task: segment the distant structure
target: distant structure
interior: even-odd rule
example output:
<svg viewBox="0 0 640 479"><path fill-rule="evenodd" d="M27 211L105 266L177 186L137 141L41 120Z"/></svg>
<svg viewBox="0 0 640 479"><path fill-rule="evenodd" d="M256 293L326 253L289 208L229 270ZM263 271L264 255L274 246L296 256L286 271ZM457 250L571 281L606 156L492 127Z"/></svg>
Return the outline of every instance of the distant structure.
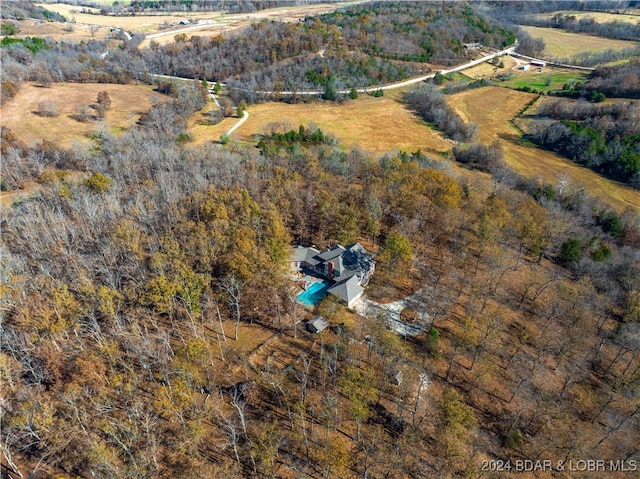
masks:
<svg viewBox="0 0 640 479"><path fill-rule="evenodd" d="M531 66L530 64L529 64L524 64L519 67L519 70L524 70L522 71L529 70Z"/></svg>
<svg viewBox="0 0 640 479"><path fill-rule="evenodd" d="M540 60L533 60L529 63L531 63L531 65L539 67L544 67L548 64L544 61Z"/></svg>
<svg viewBox="0 0 640 479"><path fill-rule="evenodd" d="M467 43L463 45L465 49L470 50L474 50L478 49L482 46L481 43L475 42L473 43Z"/></svg>
<svg viewBox="0 0 640 479"><path fill-rule="evenodd" d="M321 252L317 248L299 246L295 247L290 257L290 263L292 271L302 271L325 278L333 283L327 292L336 296L351 308L364 292L364 288L372 276L375 269L375 262L372 255L367 252L358 242L344 247L338 244Z"/></svg>

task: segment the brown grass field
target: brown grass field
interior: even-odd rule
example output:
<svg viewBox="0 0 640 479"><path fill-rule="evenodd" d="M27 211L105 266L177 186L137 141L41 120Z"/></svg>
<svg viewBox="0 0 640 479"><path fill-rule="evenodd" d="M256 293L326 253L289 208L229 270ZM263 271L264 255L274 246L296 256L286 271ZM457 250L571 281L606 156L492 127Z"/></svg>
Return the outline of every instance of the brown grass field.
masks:
<svg viewBox="0 0 640 479"><path fill-rule="evenodd" d="M594 19L597 23L616 22L626 22L636 24L640 21L640 17L637 13L633 14L624 14L601 12L594 12L572 11L566 10L568 11L557 11L537 15L541 18L552 18L555 14L570 15L575 16L577 20L587 17Z"/></svg>
<svg viewBox="0 0 640 479"><path fill-rule="evenodd" d="M483 63L468 69L462 71L461 73L466 76L473 79L477 79L485 77L488 78L498 74L506 72L518 67L518 61L509 55L505 55L500 58L504 63L504 67L502 68L497 67L488 62Z"/></svg>
<svg viewBox="0 0 640 479"><path fill-rule="evenodd" d="M550 57L570 57L582 52L587 51L599 52L611 49L617 50L636 46L639 43L629 41L609 39L600 37L567 32L563 30L551 28L544 28L528 26L520 26L528 33L535 38L541 37L546 44L545 51Z"/></svg>
<svg viewBox="0 0 640 479"><path fill-rule="evenodd" d="M86 13L81 13L82 6L59 4L40 4L42 7L65 16L69 20L74 19L76 23L76 32L69 33L64 30L66 24L60 24L59 28L51 27L46 28L60 30L46 34L37 32L38 25L31 26L25 21L24 28L21 22L22 35L50 35L57 39L56 35L65 36L76 39L83 39L88 32L88 25L97 25L103 27L105 35L110 33L108 27L121 28L134 33L138 32L154 36L141 43L142 48L147 47L152 40L160 44L173 43L175 34L183 32L190 36L208 36L227 33L266 19L288 22L298 21L306 16L331 12L339 8L342 4L320 4L268 9L251 13L237 14L226 14L222 12L172 12L168 14L153 14L129 16L98 15ZM179 25L179 21L187 20L194 21L208 22L204 25ZM171 26L165 30L161 29L162 24ZM97 13L97 9L88 9ZM42 23L40 27L45 28Z"/></svg>
<svg viewBox="0 0 640 479"><path fill-rule="evenodd" d="M69 31L68 24L57 22L43 22L38 20L28 19L19 21L20 33L14 37L20 37L33 36L45 38L50 38L56 41L66 40L67 41L87 41L93 38L98 39L110 38L112 34L110 28L106 26L100 26L93 36L90 31L90 24L73 23L73 31Z"/></svg>
<svg viewBox="0 0 640 479"><path fill-rule="evenodd" d="M292 128L313 123L325 132L335 136L348 148L356 146L373 153L384 153L395 149L412 152L418 149L435 154L448 152L451 148L451 143L429 127L413 113L407 110L402 104L395 100L393 95L378 98L362 95L358 99L339 104L331 102L319 102L293 105L277 102L252 105L248 110L250 117L231 137L236 140L251 141L254 135L263 133L269 124L281 122ZM209 127L199 125L191 129L197 143L211 139L218 140L223 133L234 124L237 119L225 119L220 124Z"/></svg>
<svg viewBox="0 0 640 479"><path fill-rule="evenodd" d="M517 172L528 177L540 177L546 182L555 184L561 172L568 175L572 181L584 185L591 195L598 197L615 209L621 211L628 207L640 212L640 192L631 188L605 178L590 170L548 151L524 144L520 138L520 134L509 121L536 95L497 87L486 87L480 89L470 90L449 96L448 101L465 120L479 123L478 136L483 143L490 143L498 139L502 144L506 162Z"/></svg>
<svg viewBox="0 0 640 479"><path fill-rule="evenodd" d="M98 128L97 121L80 122L73 118L77 104L95 104L99 91L107 91L111 98L111 109L107 112L105 123L112 132L117 132L132 125L139 119L141 114L150 108L154 99L164 99L168 97L152 91L152 87L144 85L137 86L133 85L99 84L54 83L50 88L44 88L32 83L23 83L19 92L14 98L2 104L0 111L0 124L8 127L27 144L35 143L43 139L49 140L63 147L70 147L74 141L90 142L89 136ZM39 103L46 100L51 100L57 103L59 110L59 116L52 118L41 117L35 113Z"/></svg>

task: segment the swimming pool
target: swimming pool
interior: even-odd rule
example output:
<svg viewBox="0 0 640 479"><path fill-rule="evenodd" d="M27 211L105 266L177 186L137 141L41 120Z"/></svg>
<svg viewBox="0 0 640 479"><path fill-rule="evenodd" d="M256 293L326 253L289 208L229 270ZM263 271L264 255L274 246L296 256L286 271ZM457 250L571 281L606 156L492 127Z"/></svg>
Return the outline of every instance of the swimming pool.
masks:
<svg viewBox="0 0 640 479"><path fill-rule="evenodd" d="M310 306L314 306L322 300L327 294L327 290L331 287L332 283L325 281L320 281L314 283L308 287L308 289L298 294L297 299L301 303Z"/></svg>

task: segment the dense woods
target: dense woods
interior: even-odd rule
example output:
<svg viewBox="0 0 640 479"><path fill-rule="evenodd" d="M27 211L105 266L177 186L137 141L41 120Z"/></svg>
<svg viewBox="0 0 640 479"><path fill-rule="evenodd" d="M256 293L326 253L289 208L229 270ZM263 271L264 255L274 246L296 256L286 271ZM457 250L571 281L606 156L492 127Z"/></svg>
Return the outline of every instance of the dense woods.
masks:
<svg viewBox="0 0 640 479"><path fill-rule="evenodd" d="M561 100L546 102L538 108L537 115L542 118L527 123L526 137L538 144L555 151L606 176L640 187L640 126L637 121L639 114L639 106L637 102L618 102L602 106L585 102L569 102Z"/></svg>

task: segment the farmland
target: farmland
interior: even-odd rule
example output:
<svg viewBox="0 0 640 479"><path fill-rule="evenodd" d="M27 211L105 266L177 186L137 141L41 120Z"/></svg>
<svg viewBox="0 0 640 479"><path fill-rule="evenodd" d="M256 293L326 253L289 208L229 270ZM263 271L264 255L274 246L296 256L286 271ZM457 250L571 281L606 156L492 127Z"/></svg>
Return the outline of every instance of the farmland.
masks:
<svg viewBox="0 0 640 479"><path fill-rule="evenodd" d="M556 15L565 15L574 16L578 21L584 18L590 18L599 23L614 22L626 22L636 24L640 22L640 16L637 12L631 13L614 13L591 11L587 12L581 11L572 11L567 10L563 11L558 11L537 15L541 18L551 18Z"/></svg>
<svg viewBox="0 0 640 479"><path fill-rule="evenodd" d="M535 38L542 38L545 43L545 53L551 57L570 57L585 51L600 52L610 49L618 50L635 47L638 43L629 41L611 39L581 34L567 32L559 29L528 26L521 26L525 31Z"/></svg>
<svg viewBox="0 0 640 479"><path fill-rule="evenodd" d="M319 4L296 7L289 7L270 9L246 14L225 14L225 12L173 12L165 14L157 14L126 16L100 15L97 9L86 9L96 13L82 13L82 7L65 4L42 4L41 6L51 11L61 14L69 20L73 19L78 26L96 25L102 27L120 28L133 33L143 33L147 35L154 35L153 40L161 45L172 42L176 33L184 32L189 35L204 36L225 33L243 28L252 23L268 20L281 21L295 21L308 15L314 15L334 11L341 4ZM197 25L179 25L181 21L203 22ZM147 38L140 47L148 46L151 40ZM70 36L70 32L61 31L60 35Z"/></svg>
<svg viewBox="0 0 640 479"><path fill-rule="evenodd" d="M540 177L546 182L555 184L561 174L567 175L574 181L586 186L591 194L600 198L620 211L628 207L640 212L640 192L606 179L586 168L580 166L551 152L523 144L518 131L509 122L535 95L496 87L486 87L449 96L450 103L465 120L475 122L479 125L478 134L482 142L489 143L498 140L502 143L505 160L515 171L528 177Z"/></svg>

